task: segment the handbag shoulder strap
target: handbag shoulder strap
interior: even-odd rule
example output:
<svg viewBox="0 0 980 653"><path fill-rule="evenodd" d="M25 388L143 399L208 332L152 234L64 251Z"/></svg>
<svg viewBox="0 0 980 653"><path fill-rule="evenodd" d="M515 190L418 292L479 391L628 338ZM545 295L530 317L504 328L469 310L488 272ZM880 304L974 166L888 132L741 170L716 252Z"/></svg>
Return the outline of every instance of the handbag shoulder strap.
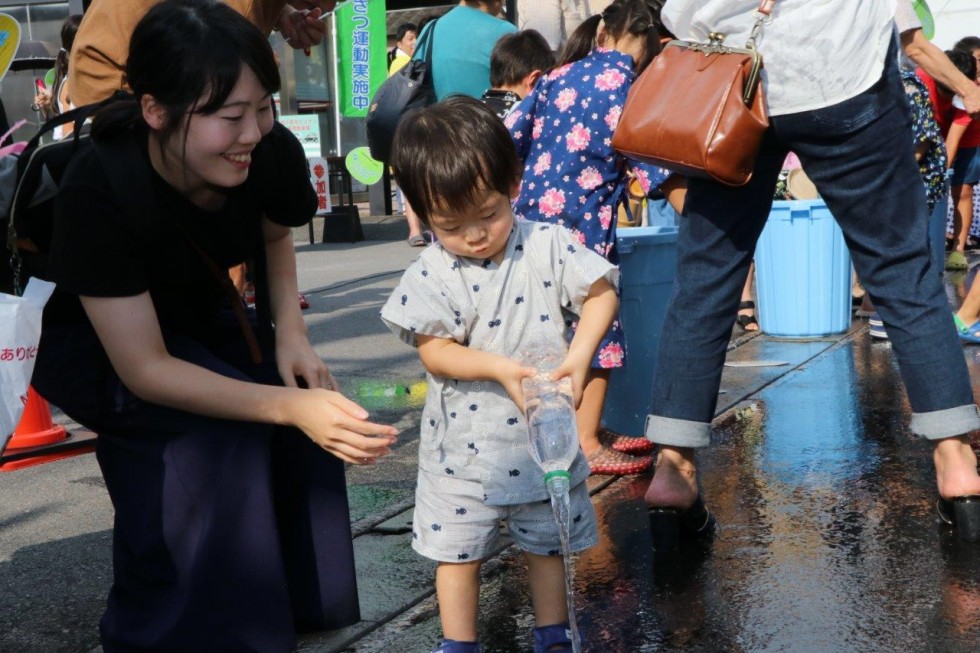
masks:
<svg viewBox="0 0 980 653"><path fill-rule="evenodd" d="M755 50L756 46L756 40L761 32L763 25L772 21L772 13L777 0L760 0L760 3L755 12L756 17L756 21L753 27L746 45L747 49Z"/></svg>

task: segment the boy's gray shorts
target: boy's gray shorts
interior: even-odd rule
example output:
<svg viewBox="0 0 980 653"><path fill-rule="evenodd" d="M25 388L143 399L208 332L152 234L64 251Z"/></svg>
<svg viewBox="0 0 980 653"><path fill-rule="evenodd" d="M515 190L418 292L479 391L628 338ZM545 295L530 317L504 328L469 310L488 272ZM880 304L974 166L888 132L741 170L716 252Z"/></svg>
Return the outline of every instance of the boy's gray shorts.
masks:
<svg viewBox="0 0 980 653"><path fill-rule="evenodd" d="M419 470L413 526L413 547L419 554L437 561L458 563L485 559L494 553L499 545L499 522L507 523L512 538L521 550L540 555L561 555L559 532L549 501L506 506L485 505L482 483L450 478ZM584 481L570 491L570 550L577 552L595 545L598 539L594 509Z"/></svg>

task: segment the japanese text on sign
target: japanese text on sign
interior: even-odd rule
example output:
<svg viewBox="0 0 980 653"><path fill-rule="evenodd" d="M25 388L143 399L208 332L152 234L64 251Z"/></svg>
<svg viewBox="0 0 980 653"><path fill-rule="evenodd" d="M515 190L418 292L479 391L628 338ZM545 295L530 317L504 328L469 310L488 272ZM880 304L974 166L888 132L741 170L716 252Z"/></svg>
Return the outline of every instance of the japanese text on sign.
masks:
<svg viewBox="0 0 980 653"><path fill-rule="evenodd" d="M353 0L353 25L351 61L353 62L352 71L352 86L351 103L353 107L359 110L366 109L369 105L371 92L369 70L367 65L370 60L370 18L368 14L368 0Z"/></svg>

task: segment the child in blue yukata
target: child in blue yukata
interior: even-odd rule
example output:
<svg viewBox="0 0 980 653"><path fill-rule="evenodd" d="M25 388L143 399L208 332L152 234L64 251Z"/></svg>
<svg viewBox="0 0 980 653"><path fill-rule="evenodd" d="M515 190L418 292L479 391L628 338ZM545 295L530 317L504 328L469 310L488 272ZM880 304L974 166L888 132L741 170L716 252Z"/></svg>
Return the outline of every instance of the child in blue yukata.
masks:
<svg viewBox="0 0 980 653"><path fill-rule="evenodd" d="M516 213L529 220L568 227L578 243L617 264L616 237L616 212L624 200L631 175L638 181L644 195L659 187L667 197L681 180L664 169L631 161L612 149L611 140L633 81L659 51L659 22L645 0L615 0L599 15L587 19L577 28L560 55L558 67L541 78L530 93L506 117L505 122L524 165L521 189L513 207ZM645 473L651 467L653 443L646 438L617 433L600 425L611 371L627 364L626 337L617 318L605 336L594 359L578 416L580 442L594 474L624 475Z"/></svg>
<svg viewBox="0 0 980 653"><path fill-rule="evenodd" d="M553 379L571 377L576 403L580 400L593 355L618 310L618 269L593 251L579 245L564 227L515 220L511 207L522 170L507 130L491 109L471 98L454 97L404 119L394 141L392 165L400 187L438 240L408 268L380 315L403 340L415 346L427 372L428 390L422 421L412 548L437 562L436 589L445 639L438 651L446 653L478 652L477 631L480 563L498 549L498 524L503 519L526 560L535 616L534 651L571 651L559 533L548 502L542 473L530 457L521 382L537 372L519 360L533 344L551 339L563 345L565 320L577 314L578 326L565 358L552 374ZM571 467L571 549L578 552L597 543L595 515L584 483L590 471L580 450Z"/></svg>

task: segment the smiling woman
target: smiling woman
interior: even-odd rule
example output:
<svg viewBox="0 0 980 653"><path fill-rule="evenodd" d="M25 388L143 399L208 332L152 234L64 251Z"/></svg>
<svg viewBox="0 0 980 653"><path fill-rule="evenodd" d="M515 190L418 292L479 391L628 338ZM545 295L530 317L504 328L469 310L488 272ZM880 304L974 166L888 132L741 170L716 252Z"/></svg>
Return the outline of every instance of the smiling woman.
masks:
<svg viewBox="0 0 980 653"><path fill-rule="evenodd" d="M113 585L100 629L104 651L294 650L296 631L344 627L359 619L343 462L366 464L389 452L396 430L366 421L367 412L336 392L336 382L310 345L296 299L295 260L290 228L307 222L317 207L300 142L274 120L270 96L280 87L277 68L265 35L226 5L208 0L165 0L150 10L134 30L125 73L135 95L111 103L96 116L92 131L93 147L77 153L63 180L53 234L50 271L59 288L47 308L34 385L46 398L98 434L97 455L115 511ZM247 260L255 260L258 313L244 309L223 270Z"/></svg>

